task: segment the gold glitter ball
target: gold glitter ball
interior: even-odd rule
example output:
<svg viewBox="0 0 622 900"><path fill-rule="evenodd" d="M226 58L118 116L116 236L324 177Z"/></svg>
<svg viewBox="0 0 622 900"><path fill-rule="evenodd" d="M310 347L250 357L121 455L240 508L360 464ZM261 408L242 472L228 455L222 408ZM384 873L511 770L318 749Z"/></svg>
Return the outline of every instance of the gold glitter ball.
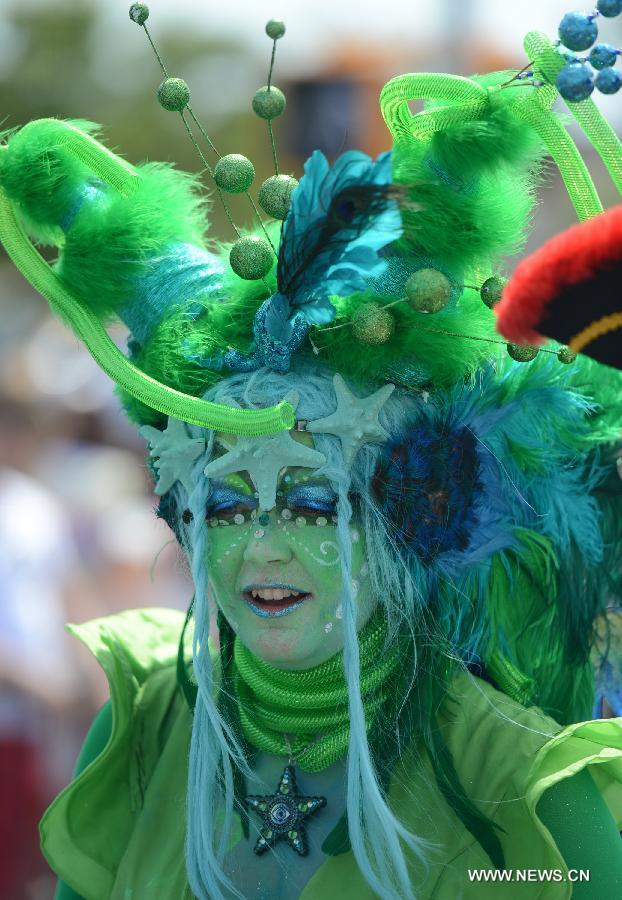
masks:
<svg viewBox="0 0 622 900"><path fill-rule="evenodd" d="M538 347L530 345L520 345L511 343L507 343L507 352L512 359L518 362L529 362L536 358L539 352Z"/></svg>
<svg viewBox="0 0 622 900"><path fill-rule="evenodd" d="M450 301L452 293L452 284L445 274L433 268L426 268L417 271L409 277L404 286L405 293L410 307L418 312L427 314L437 312L444 308Z"/></svg>
<svg viewBox="0 0 622 900"><path fill-rule="evenodd" d="M393 335L395 324L393 317L390 312L377 303L363 303L355 312L352 319L352 330L354 339L360 343L371 345L380 345L388 342Z"/></svg>

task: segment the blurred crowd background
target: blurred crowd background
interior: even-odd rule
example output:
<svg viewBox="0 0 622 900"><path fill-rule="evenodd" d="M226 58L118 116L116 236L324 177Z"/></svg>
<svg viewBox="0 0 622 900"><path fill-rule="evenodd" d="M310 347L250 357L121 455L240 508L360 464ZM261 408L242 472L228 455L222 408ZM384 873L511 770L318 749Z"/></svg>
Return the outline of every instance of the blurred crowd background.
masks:
<svg viewBox="0 0 622 900"><path fill-rule="evenodd" d="M106 683L86 651L64 631L64 626L139 606L187 607L192 595L188 573L165 525L156 519L143 444L121 415L111 384L83 349L2 255L0 259L0 899L5 900L50 900L54 882L38 852L36 824L46 804L68 781L82 739L95 712L107 698ZM270 174L270 150L264 124L251 113L250 97L266 80L271 45L262 28L271 16L285 19L288 31L278 48L274 81L288 96L287 112L275 125L282 171L300 175L305 157L317 146L331 157L352 146L376 154L390 145L376 102L380 87L393 75L410 71L482 72L525 65L521 38L534 27L555 35L558 22L570 6L558 0L526 0L516 5L483 0L385 0L382 4L349 0L289 0L276 9L269 0L234 0L229 4L206 4L196 0L152 0L149 24L171 74L183 76L191 86L193 106L222 153L243 152L253 160L260 180ZM161 75L143 32L128 20L129 0L0 0L0 121L9 129L38 117L87 118L103 124L106 143L133 161L165 159L196 172L200 165L177 117L161 109L154 96ZM573 222L572 209L553 171L541 188L541 202L528 248ZM587 147L582 147L607 204L615 198ZM212 237L231 239L219 206L213 208ZM621 125L622 105L616 97L599 101L614 124ZM621 21L605 22L602 38L617 46L622 42ZM243 223L247 208L233 208L238 222Z"/></svg>

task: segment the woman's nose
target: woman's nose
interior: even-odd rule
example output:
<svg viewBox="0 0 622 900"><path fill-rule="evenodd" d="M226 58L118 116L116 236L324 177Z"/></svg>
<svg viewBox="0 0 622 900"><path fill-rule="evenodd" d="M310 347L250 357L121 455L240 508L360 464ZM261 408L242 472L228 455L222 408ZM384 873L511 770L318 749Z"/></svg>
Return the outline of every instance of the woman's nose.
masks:
<svg viewBox="0 0 622 900"><path fill-rule="evenodd" d="M252 528L244 554L244 561L262 564L278 563L284 564L290 561L293 555L289 544L276 524L256 525Z"/></svg>

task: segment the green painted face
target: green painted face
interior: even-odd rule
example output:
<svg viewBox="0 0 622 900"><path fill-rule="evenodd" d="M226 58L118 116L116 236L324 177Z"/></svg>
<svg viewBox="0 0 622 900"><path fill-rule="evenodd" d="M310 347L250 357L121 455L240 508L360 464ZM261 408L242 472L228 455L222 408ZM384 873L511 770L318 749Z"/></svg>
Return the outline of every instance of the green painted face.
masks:
<svg viewBox="0 0 622 900"><path fill-rule="evenodd" d="M279 485L276 508L267 513L260 513L247 473L237 473L214 483L208 511L209 531L209 589L212 597L242 642L259 658L282 669L300 670L317 666L343 648L343 614L340 601L342 580L340 559L336 537L335 496L327 479L317 477L308 469L292 469L283 471ZM370 595L362 529L354 522L350 528L352 539L352 578L357 607L357 629L362 628L372 614L375 604Z"/></svg>

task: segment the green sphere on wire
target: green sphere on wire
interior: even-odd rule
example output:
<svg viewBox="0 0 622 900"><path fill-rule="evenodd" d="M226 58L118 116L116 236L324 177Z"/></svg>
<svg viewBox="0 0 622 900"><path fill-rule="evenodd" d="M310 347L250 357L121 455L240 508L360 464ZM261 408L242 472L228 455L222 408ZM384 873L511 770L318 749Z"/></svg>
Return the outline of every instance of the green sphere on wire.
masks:
<svg viewBox="0 0 622 900"><path fill-rule="evenodd" d="M277 40L284 36L286 29L285 24L282 20L270 19L266 25L265 29L266 33L272 40Z"/></svg>
<svg viewBox="0 0 622 900"><path fill-rule="evenodd" d="M220 158L214 169L214 179L218 187L228 193L235 194L247 192L253 182L255 175L255 170L251 161L246 157L240 154L229 154Z"/></svg>
<svg viewBox="0 0 622 900"><path fill-rule="evenodd" d="M146 22L149 16L149 9L147 5L143 3L133 3L130 7L129 12L129 16L132 21L141 26Z"/></svg>
<svg viewBox="0 0 622 900"><path fill-rule="evenodd" d="M240 238L233 244L229 257L231 267L238 276L245 280L257 280L262 278L270 272L274 262L274 253L269 243L263 238L251 235Z"/></svg>
<svg viewBox="0 0 622 900"><path fill-rule="evenodd" d="M190 98L190 92L187 84L182 78L166 78L160 85L158 89L158 99L162 107L167 110L181 112L187 105Z"/></svg>
<svg viewBox="0 0 622 900"><path fill-rule="evenodd" d="M436 313L445 307L451 299L452 291L452 284L445 274L433 268L425 268L417 271L407 279L404 288L409 305L415 310L422 313Z"/></svg>
<svg viewBox="0 0 622 900"><path fill-rule="evenodd" d="M507 352L512 359L518 362L530 362L537 356L539 351L538 348L530 345L519 345L511 343L507 343Z"/></svg>
<svg viewBox="0 0 622 900"><path fill-rule="evenodd" d="M262 183L258 197L259 203L263 210L270 216L279 220L283 220L287 215L290 205L292 192L298 186L298 180L292 176L286 175L275 175L267 179Z"/></svg>
<svg viewBox="0 0 622 900"><path fill-rule="evenodd" d="M390 312L377 303L371 302L363 304L356 309L352 318L352 331L354 340L360 343L373 346L387 343L391 338L394 332L395 324L394 319Z"/></svg>
<svg viewBox="0 0 622 900"><path fill-rule="evenodd" d="M266 120L271 120L276 118L284 112L286 105L286 98L282 91L273 86L269 87L266 85L258 90L255 94L252 101L252 107L257 116Z"/></svg>
<svg viewBox="0 0 622 900"><path fill-rule="evenodd" d="M482 300L486 306L492 309L501 299L504 288L506 283L505 279L498 276L492 276L484 282L480 289L480 295Z"/></svg>
<svg viewBox="0 0 622 900"><path fill-rule="evenodd" d="M557 354L557 357L560 362L566 364L570 364L575 361L577 357L577 353L566 346L561 347Z"/></svg>

